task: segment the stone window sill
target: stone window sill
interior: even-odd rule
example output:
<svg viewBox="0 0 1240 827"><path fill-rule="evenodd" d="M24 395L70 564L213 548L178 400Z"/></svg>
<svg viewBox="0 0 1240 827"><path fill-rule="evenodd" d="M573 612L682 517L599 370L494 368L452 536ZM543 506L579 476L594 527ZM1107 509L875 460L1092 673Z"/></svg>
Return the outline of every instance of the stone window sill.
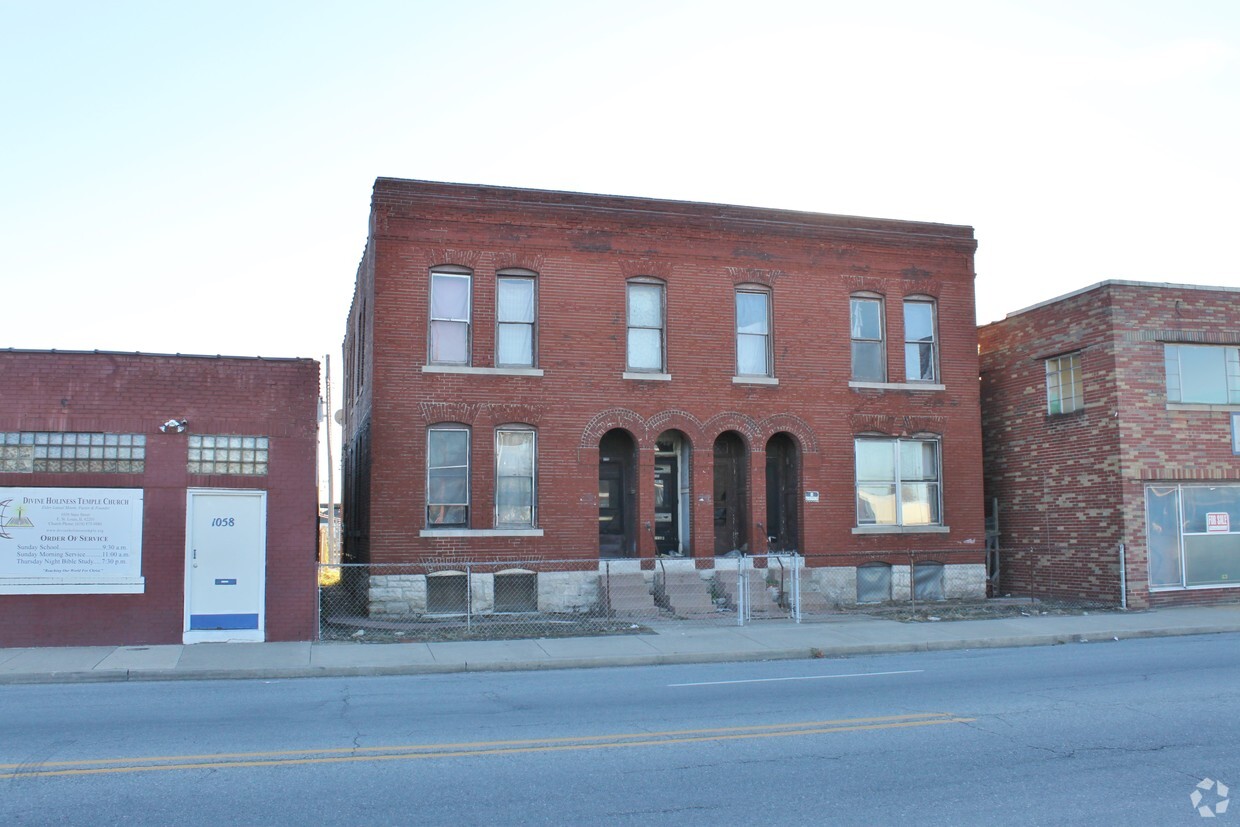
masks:
<svg viewBox="0 0 1240 827"><path fill-rule="evenodd" d="M419 532L419 536L424 538L447 537L468 537L475 538L498 537L541 537L545 535L542 528L519 529L457 529L424 529Z"/></svg>
<svg viewBox="0 0 1240 827"><path fill-rule="evenodd" d="M663 373L629 372L627 371L622 373L622 378L626 380L651 381L671 381L672 377L671 374Z"/></svg>
<svg viewBox="0 0 1240 827"><path fill-rule="evenodd" d="M943 384L931 383L896 383L849 381L849 388L860 389L893 390L920 392L926 392L943 391L947 388Z"/></svg>
<svg viewBox="0 0 1240 827"><path fill-rule="evenodd" d="M752 376L733 376L731 381L735 384L769 385L774 386L779 384L778 378L774 377Z"/></svg>
<svg viewBox="0 0 1240 827"><path fill-rule="evenodd" d="M882 525L880 526L859 526L852 529L852 534L895 534L950 533L950 528L946 526L934 525L920 525L908 526Z"/></svg>
<svg viewBox="0 0 1240 827"><path fill-rule="evenodd" d="M523 376L540 377L544 375L544 370L535 368L477 367L446 365L423 365L421 371L425 373L508 376Z"/></svg>

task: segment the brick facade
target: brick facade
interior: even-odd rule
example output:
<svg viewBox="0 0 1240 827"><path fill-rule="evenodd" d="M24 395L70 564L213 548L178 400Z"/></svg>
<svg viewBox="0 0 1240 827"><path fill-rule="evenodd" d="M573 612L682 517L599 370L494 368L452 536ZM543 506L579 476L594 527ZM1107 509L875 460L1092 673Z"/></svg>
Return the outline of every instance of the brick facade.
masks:
<svg viewBox="0 0 1240 827"><path fill-rule="evenodd" d="M1022 311L979 329L986 497L998 499L1003 593L1027 593L1120 602L1120 544L1125 553L1127 600L1129 607L1235 600L1240 594L1230 587L1150 588L1146 516L1146 487L1151 484L1176 485L1217 481L1240 483L1240 458L1232 453L1231 416L1240 404L1182 404L1169 401L1164 361L1167 345L1240 346L1240 292L1231 289L1108 281ZM1077 353L1083 389L1083 408L1065 413L1048 413L1047 359Z"/></svg>
<svg viewBox="0 0 1240 827"><path fill-rule="evenodd" d="M374 186L368 243L360 267L345 339L345 559L381 563L447 559L599 561L600 553L600 446L609 432L631 440L636 454L629 494L635 537L621 555L648 561L656 557L656 443L662 433L677 431L690 469L683 484L690 502L680 552L709 568L721 547L716 524L726 507L715 500L720 435L735 434L744 459L734 547L750 553L768 552L767 451L777 444L794 446L794 504L786 546L848 565L879 558L907 565L909 549L935 554L935 561L977 567L983 555L972 229L964 227L646 199L381 179ZM942 525L894 530L858 529L853 441L859 434L932 438L941 444ZM427 428L453 422L471 433L469 523L456 531L427 530ZM528 531L496 531L495 430L512 423L537 433L536 519ZM428 355L430 272L445 265L471 276L470 361L461 367L433 365ZM497 367L497 275L515 268L537 283L536 357L527 370ZM665 307L663 369L646 375L626 369L626 285L635 281L661 285ZM850 383L850 296L860 293L882 300L887 382ZM737 288L769 297L771 376L737 375ZM914 297L932 303L937 315L936 381L905 382L903 302Z"/></svg>
<svg viewBox="0 0 1240 827"><path fill-rule="evenodd" d="M181 643L185 629L187 491L191 488L266 491L265 640L309 640L316 636L315 573L317 506L316 475L318 364L312 360L7 350L0 353L0 433L71 432L145 435L145 466L141 473L40 471L0 472L0 488L126 488L143 490L141 566L145 590L136 594L0 594L0 647ZM270 439L267 473L259 475L191 474L187 462L188 441L193 434L261 435ZM189 420L186 433L162 433L158 426L171 418Z"/></svg>

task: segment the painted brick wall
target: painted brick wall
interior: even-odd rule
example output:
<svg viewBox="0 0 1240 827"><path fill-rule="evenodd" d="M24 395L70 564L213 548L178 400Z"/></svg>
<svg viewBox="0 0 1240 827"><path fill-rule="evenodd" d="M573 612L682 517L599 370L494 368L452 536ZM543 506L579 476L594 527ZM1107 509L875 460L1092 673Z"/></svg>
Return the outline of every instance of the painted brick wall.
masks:
<svg viewBox="0 0 1240 827"><path fill-rule="evenodd" d="M144 492L142 569L146 584L143 595L0 595L0 646L139 644L179 643L182 639L184 606L186 491L187 487L267 490L266 636L268 640L306 640L315 637L317 500L316 475L318 364L310 359L271 359L0 350L0 431L72 431L146 434L147 440L145 473L0 473L0 486L93 487L141 488ZM266 476L190 475L187 470L187 440L190 433L270 436L269 472ZM164 434L157 426L172 417L189 419L189 434Z"/></svg>
<svg viewBox="0 0 1240 827"><path fill-rule="evenodd" d="M750 452L751 550L763 552L765 540L754 524L764 519L765 445L773 434L786 431L799 443L802 457L801 489L821 492L821 503L800 503L802 552L840 555L906 548L943 550L945 562L981 562L983 542L972 229L962 227L654 200L379 179L375 186L369 239L345 336L345 366L357 374L359 339L365 339L366 382L346 381L346 464L361 464L363 433L371 439L370 476L346 478L347 553L376 563L455 555L478 558L598 559L598 440L612 426L630 430L638 446L637 506L641 557L654 555L653 535L640 527L653 520L654 441L664 429L678 428L692 440L693 554L713 556L712 502L699 499L712 491L713 442L726 429L742 433ZM538 428L539 537L419 538L424 525L425 429L436 422L463 422L473 430L472 529L491 528L494 484L493 430L504 423L527 423ZM429 268L453 263L473 269L472 366L494 366L496 271L522 267L538 273L538 377L426 373ZM855 535L853 435L874 432L896 435L931 432L942 436L945 522L950 533ZM888 374L903 378L903 298L928 295L937 301L943 390L850 388L849 294L867 290L885 296ZM666 282L667 369L672 381L625 380L626 278L652 276ZM779 385L734 384L734 290L738 284L762 284L772 290L774 370ZM365 488L367 509L354 491Z"/></svg>
<svg viewBox="0 0 1240 827"><path fill-rule="evenodd" d="M1240 344L1240 292L1181 286L1108 282L1018 313L979 329L986 495L998 498L1005 560L1001 590L1119 601L1119 544L1126 548L1128 605L1207 602L1240 597L1234 589L1214 589L1149 593L1143 492L1147 482L1210 479L1240 481L1240 460L1231 453L1228 411L1201 406L1168 406L1165 381L1164 342ZM1084 382L1085 409L1066 415L1047 414L1045 359L1079 350Z"/></svg>

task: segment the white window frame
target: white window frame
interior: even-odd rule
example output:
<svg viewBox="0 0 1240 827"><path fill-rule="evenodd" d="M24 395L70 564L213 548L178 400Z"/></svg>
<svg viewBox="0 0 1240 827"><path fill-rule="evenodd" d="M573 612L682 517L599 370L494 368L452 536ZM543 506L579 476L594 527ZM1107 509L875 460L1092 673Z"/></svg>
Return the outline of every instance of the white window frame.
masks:
<svg viewBox="0 0 1240 827"><path fill-rule="evenodd" d="M1240 405L1240 347L1217 345L1197 345L1168 343L1164 345L1164 359L1166 378L1167 401L1171 403L1200 404ZM1222 391L1222 400L1184 399L1182 360L1185 350L1207 350L1222 351L1223 357L1223 369L1220 374L1211 378L1212 387L1216 382Z"/></svg>
<svg viewBox="0 0 1240 827"><path fill-rule="evenodd" d="M897 438L882 436L856 436L854 440L854 512L858 528L873 528L884 529L908 527L936 527L944 525L943 502L943 483L942 446L940 437ZM862 480L858 451L862 443L882 443L891 445L894 453L894 480L876 479ZM934 480L914 479L905 479L901 469L901 446L906 443L929 444L934 445L937 476ZM881 523L876 520L863 522L860 517L861 509L861 489L865 486L894 486L895 523ZM907 522L904 513L905 504L902 489L903 485L917 485L928 484L934 492L933 506L938 519L931 522Z"/></svg>
<svg viewBox="0 0 1240 827"><path fill-rule="evenodd" d="M535 429L520 425L506 425L495 429L495 499L493 519L495 528L532 528L538 525L537 455L537 434ZM530 441L530 471L529 475L531 496L530 517L528 521L513 522L501 520L501 487L500 478L518 475L501 475L500 463L501 459L500 438L502 434L528 434Z"/></svg>
<svg viewBox="0 0 1240 827"><path fill-rule="evenodd" d="M426 474L425 479L425 523L428 528L467 528L470 524L472 477L472 436L470 428L464 425L444 423L431 426L427 430ZM443 432L463 432L466 436L466 461L464 465L431 466L431 440L433 434ZM437 468L461 468L465 468L465 493L464 502L431 502L431 472ZM431 519L431 511L432 507L464 507L464 518L462 522L436 522Z"/></svg>
<svg viewBox="0 0 1240 827"><path fill-rule="evenodd" d="M773 290L762 285L738 285L734 291L735 335L735 365L737 377L774 377L773 352ZM741 295L763 295L766 305L766 331L762 333L743 333L740 329L740 319L739 304ZM742 372L740 355L742 337L763 339L764 350L764 369L761 373Z"/></svg>
<svg viewBox="0 0 1240 827"><path fill-rule="evenodd" d="M472 302L473 272L467 268L455 266L438 266L431 268L428 289L427 363L434 365L472 365ZM467 298L464 318L433 316L435 283L437 278L463 278L467 284L466 294ZM434 336L432 330L436 322L446 324L461 324L465 325L466 353L463 361L434 359Z"/></svg>
<svg viewBox="0 0 1240 827"><path fill-rule="evenodd" d="M625 294L626 324L626 338L625 371L633 373L662 374L666 373L667 360L666 311L667 300L666 285L663 281L650 277L640 277L626 280ZM659 318L657 326L653 326L634 324L631 311L631 291L633 287L656 288L659 292ZM632 357L631 340L633 331L656 331L659 337L659 365L655 367L632 365Z"/></svg>
<svg viewBox="0 0 1240 827"><path fill-rule="evenodd" d="M903 304L904 336L904 377L906 382L937 383L939 378L939 343L937 317L937 302L931 297L910 296L905 298ZM929 308L931 320L931 337L929 341L909 338L909 311L911 306L925 306ZM909 368L910 348L917 348L919 366L921 347L928 344L930 348L930 376L911 376Z"/></svg>
<svg viewBox="0 0 1240 827"><path fill-rule="evenodd" d="M534 368L538 361L538 289L537 276L534 272L522 269L508 269L499 271L496 278L496 313L495 366L502 368ZM500 294L500 284L506 281L522 281L529 282L532 295L532 318L530 322L514 322L501 319ZM514 327L528 327L531 346L529 362L519 362L505 361L501 352L501 331L505 326Z"/></svg>
<svg viewBox="0 0 1240 827"><path fill-rule="evenodd" d="M1084 408L1083 389L1083 375L1081 369L1081 353L1079 351L1045 359L1045 365L1048 415L1059 415L1068 414Z"/></svg>
<svg viewBox="0 0 1240 827"><path fill-rule="evenodd" d="M860 293L849 296L850 366L850 377L852 381L885 383L887 379L885 304L884 298L876 294L864 293ZM878 306L879 335L877 339L861 337L854 334L854 303L872 303ZM861 377L856 374L854 368L855 362L854 353L858 344L866 344L871 345L876 343L878 347L881 372L880 377Z"/></svg>

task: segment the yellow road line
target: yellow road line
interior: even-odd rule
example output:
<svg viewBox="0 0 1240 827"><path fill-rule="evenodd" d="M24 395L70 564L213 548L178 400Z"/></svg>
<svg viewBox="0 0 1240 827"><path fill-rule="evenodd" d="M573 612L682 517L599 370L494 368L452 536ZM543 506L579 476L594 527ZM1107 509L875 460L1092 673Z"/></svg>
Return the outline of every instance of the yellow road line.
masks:
<svg viewBox="0 0 1240 827"><path fill-rule="evenodd" d="M901 715L773 725L542 739L443 744L248 753L91 760L41 763L38 767L64 767L60 769L21 769L22 764L7 764L0 767L17 771L0 774L0 780L23 778L92 775L179 770L259 767L463 757L587 750L811 735L829 733L918 727L970 722L975 719L954 717L946 713L927 713L920 715ZM151 763L169 760L177 763Z"/></svg>

